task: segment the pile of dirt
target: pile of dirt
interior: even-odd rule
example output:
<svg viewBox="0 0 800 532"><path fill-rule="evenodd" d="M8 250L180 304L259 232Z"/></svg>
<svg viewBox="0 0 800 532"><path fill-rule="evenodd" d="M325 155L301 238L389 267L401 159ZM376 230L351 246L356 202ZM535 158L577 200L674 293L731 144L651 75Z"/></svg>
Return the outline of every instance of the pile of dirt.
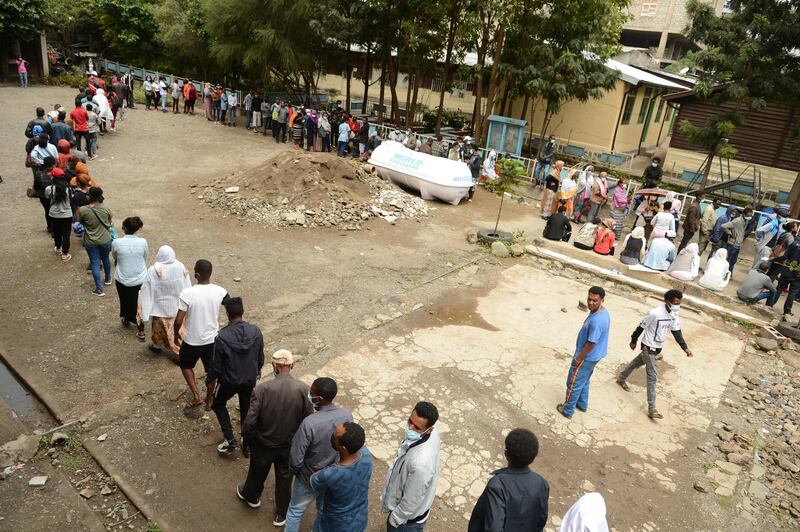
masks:
<svg viewBox="0 0 800 532"><path fill-rule="evenodd" d="M386 182L369 170L367 165L325 153L292 152L278 155L257 167L221 178L207 186L198 198L233 215L268 226L340 227L350 230L361 229L361 223L373 217L380 217L392 223L401 218L417 218L429 214L426 201L409 194Z"/></svg>

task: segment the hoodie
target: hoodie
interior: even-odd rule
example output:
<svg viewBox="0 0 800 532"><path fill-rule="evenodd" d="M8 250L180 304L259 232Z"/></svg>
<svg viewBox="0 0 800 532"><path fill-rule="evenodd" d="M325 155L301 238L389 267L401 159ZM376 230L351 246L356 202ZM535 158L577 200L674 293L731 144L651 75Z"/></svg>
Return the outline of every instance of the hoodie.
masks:
<svg viewBox="0 0 800 532"><path fill-rule="evenodd" d="M218 379L220 383L238 385L256 381L259 372L264 364L263 339L262 333L258 327L243 320L238 320L221 329L214 342L214 354L211 366L208 371L209 380Z"/></svg>

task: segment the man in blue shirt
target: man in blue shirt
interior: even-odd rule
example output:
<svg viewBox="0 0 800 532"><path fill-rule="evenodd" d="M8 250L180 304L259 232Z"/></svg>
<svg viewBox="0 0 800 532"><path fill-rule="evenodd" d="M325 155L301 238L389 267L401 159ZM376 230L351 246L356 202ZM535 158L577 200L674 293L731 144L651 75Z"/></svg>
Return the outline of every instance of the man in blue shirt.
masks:
<svg viewBox="0 0 800 532"><path fill-rule="evenodd" d="M339 453L339 459L334 463L319 471L311 476L311 487L323 497L324 502L320 518L321 530L328 532L363 532L367 529L368 519L368 502L369 486L372 469L372 456L367 448L363 447L365 440L365 433L361 426L352 422L346 422L337 426L331 437L331 446Z"/></svg>
<svg viewBox="0 0 800 532"><path fill-rule="evenodd" d="M610 327L610 316L607 310L603 306L605 292L602 287L593 286L589 290L587 303L590 313L586 319L578 335L576 343L576 349L567 378L567 388L565 401L557 406L557 411L567 418L571 418L576 408L584 412L588 410L589 382L592 374L597 363L607 356L608 342Z"/></svg>

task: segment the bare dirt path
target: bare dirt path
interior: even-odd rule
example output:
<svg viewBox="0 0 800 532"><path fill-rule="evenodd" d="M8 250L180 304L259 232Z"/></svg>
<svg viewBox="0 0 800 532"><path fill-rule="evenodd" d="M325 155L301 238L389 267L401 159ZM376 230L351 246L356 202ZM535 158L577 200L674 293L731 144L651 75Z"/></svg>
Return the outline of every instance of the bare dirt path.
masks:
<svg viewBox="0 0 800 532"><path fill-rule="evenodd" d="M552 410L561 395L574 339L584 315L575 308L590 284L604 281L531 257L500 262L464 241L467 227L493 225L498 199L479 190L474 203L453 208L439 203L424 222L370 220L362 231L268 229L227 216L198 200L190 185L203 185L221 176L259 164L285 147L245 131L213 126L201 118L136 110L130 111L117 132L101 139L101 157L89 165L119 223L126 215L141 215L152 256L160 244L169 243L187 266L204 257L215 263L214 281L245 300L247 318L263 327L269 350L288 346L303 358L294 371L305 380L329 374L341 382L340 400L368 430L367 444L376 455L370 502L370 530L384 529L377 497L405 415L418 398L433 399L442 409L443 467L439 495L428 529L438 531L464 530L469 512L491 471L502 466L502 439L505 429L527 425L542 438L541 454L534 467L551 482L552 529L573 501L589 489L601 491L608 501L610 523L618 530L748 530L758 513L738 490L734 499L699 493L692 485L714 461L712 444L733 385L727 384L742 356L747 334L700 313L685 316L687 337L699 356L690 362L672 345L663 364L659 392L665 423L653 424L644 415L643 373L632 380L633 393L626 394L613 385L613 374L631 355L625 341L641 313L658 302L625 286L608 283L610 308L616 316L612 352L595 375L591 411L566 422ZM246 460L221 460L213 449L221 436L214 417L190 421L180 414L185 386L175 365L164 356L154 355L118 325L116 294L101 299L91 296L84 251L74 243L73 261L65 266L53 256L38 203L23 196L31 176L23 166L22 131L36 106L70 102L72 89L37 87L27 90L0 87L0 102L10 128L0 133L0 166L4 236L0 240L0 270L4 273L0 301L0 352L63 418L81 417L81 436L164 528L178 530L268 528L272 517L269 486L261 510L251 512L236 499L232 488L245 476ZM539 234L541 223L533 206L505 202L503 227ZM364 316L402 314L377 330L363 331L359 325ZM760 371L762 360L754 357L752 371Z"/></svg>

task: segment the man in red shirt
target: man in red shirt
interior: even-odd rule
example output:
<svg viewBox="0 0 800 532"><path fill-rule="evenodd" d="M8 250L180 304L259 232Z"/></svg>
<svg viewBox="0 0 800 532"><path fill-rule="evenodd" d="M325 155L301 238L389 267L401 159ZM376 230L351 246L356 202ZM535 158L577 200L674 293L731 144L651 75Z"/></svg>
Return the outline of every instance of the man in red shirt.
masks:
<svg viewBox="0 0 800 532"><path fill-rule="evenodd" d="M70 116L73 122L73 130L77 149L81 151L81 138L86 139L87 150L88 149L90 140L89 139L88 114L86 110L81 107L79 103L70 113Z"/></svg>

